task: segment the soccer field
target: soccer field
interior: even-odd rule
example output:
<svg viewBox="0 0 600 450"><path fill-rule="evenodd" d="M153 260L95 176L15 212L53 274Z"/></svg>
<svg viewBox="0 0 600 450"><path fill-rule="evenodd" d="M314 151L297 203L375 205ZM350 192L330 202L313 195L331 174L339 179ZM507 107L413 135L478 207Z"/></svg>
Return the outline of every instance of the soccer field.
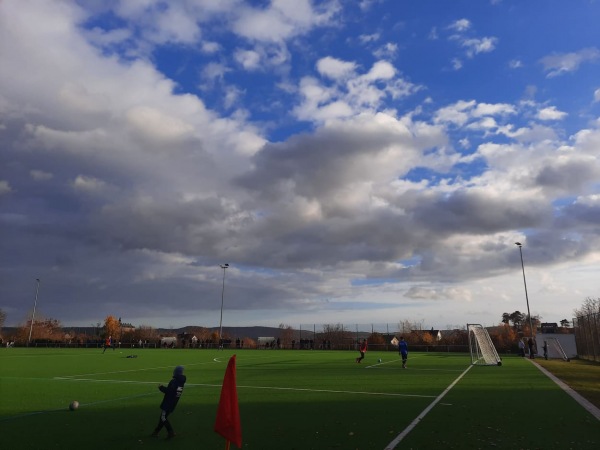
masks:
<svg viewBox="0 0 600 450"><path fill-rule="evenodd" d="M435 353L410 353L407 370L403 370L397 354L370 351L361 365L354 362L358 353L339 351L248 350L233 351L161 349L110 350L103 354L100 349L33 349L12 348L0 350L0 439L5 449L64 449L78 447L89 449L181 448L224 449L226 443L213 429L223 377L230 355L237 354L237 381L244 449L363 449L408 448L502 448L586 449L600 448L600 422L564 392L528 360L514 356L505 357L502 366L470 366L470 357L465 354ZM175 439L165 442L166 433L157 439L149 437L158 420L162 395L156 386L169 383L174 366L185 365L187 381L183 396L170 420L177 434ZM68 406L73 399L80 402L78 411L69 411Z"/></svg>

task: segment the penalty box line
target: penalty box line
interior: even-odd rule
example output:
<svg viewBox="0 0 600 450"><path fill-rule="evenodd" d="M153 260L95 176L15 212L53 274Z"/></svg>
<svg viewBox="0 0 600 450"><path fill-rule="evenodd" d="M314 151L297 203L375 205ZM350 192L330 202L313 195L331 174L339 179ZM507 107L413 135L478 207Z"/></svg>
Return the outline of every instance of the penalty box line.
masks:
<svg viewBox="0 0 600 450"><path fill-rule="evenodd" d="M57 378L75 378L84 376L107 375L123 373L139 372L155 370L173 368L172 364L171 366L164 366L150 367L130 369L115 371L98 372L92 373L88 373L73 375L67 375L60 377L54 377ZM203 365L219 363L223 363L227 361L221 361L220 358L214 358L210 361L197 362L189 363L183 363L184 366L187 367ZM273 358L271 357L261 357L257 358L252 358L252 360L260 359Z"/></svg>
<svg viewBox="0 0 600 450"><path fill-rule="evenodd" d="M473 366L469 365L444 391L413 420L409 426L404 429L398 436L385 447L385 450L393 450L416 426L431 410L462 378Z"/></svg>
<svg viewBox="0 0 600 450"><path fill-rule="evenodd" d="M398 397L436 398L432 395L407 394L397 393L374 392L362 391L331 390L325 389L299 388L289 387L263 386L237 385L237 389L255 389L279 391L290 391L316 393L337 393L344 394L367 395ZM147 384L156 384L159 382L149 381L115 380L103 379L63 377L54 377L55 380L64 381L94 382L103 383L108 383ZM222 387L222 384L186 383L186 387Z"/></svg>

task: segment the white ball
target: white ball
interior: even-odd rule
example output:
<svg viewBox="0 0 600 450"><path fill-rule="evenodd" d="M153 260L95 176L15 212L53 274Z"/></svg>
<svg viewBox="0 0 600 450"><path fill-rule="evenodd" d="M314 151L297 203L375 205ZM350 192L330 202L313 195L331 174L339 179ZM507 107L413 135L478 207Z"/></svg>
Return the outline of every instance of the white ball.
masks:
<svg viewBox="0 0 600 450"><path fill-rule="evenodd" d="M69 409L72 411L77 410L79 406L79 402L77 401L72 401L69 406Z"/></svg>

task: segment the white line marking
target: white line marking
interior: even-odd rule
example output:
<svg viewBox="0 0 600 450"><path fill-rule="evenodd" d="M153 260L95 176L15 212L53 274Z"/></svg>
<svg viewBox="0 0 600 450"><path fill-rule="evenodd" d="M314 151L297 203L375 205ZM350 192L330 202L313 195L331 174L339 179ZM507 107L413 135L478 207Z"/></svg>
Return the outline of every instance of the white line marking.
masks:
<svg viewBox="0 0 600 450"><path fill-rule="evenodd" d="M331 390L323 389L300 388L286 387L264 386L236 385L238 389L252 389L275 390L282 390L303 392L324 393L338 393L345 394L372 395L402 397L435 398L434 395L405 394L397 393L374 392L358 391ZM54 377L55 380L64 381L98 382L101 383L110 383L149 384L160 384L159 382L151 381L139 381L121 380L99 379L64 377ZM186 383L186 387L190 386L201 387L216 387L221 388L223 384L221 384Z"/></svg>
<svg viewBox="0 0 600 450"><path fill-rule="evenodd" d="M103 372L87 373L68 376L60 377L63 378L71 378L85 376L91 376L100 375L125 373L134 372L140 372L152 370L165 369L173 369L173 364L168 366L162 366L146 368L140 368L132 369L117 371ZM193 363L183 364L186 366L192 366L208 364L214 364L214 362L210 361L209 362ZM59 378L58 376L54 378Z"/></svg>
<svg viewBox="0 0 600 450"><path fill-rule="evenodd" d="M569 395L574 399L585 409L591 414L598 420L600 420L600 409L583 397L578 393L543 367L539 364L533 360L528 360L536 366L547 376L553 381Z"/></svg>
<svg viewBox="0 0 600 450"><path fill-rule="evenodd" d="M461 372L463 369L438 369L416 368L411 368L411 372L418 371L425 371L448 372ZM381 366L388 364L401 362L401 359L394 359L396 360L387 361L370 365L365 367L365 369L376 368L381 368ZM398 367L390 368L386 367L385 370L405 370ZM411 361L415 359L417 358L412 358Z"/></svg>
<svg viewBox="0 0 600 450"><path fill-rule="evenodd" d="M385 450L393 450L408 434L428 413L458 382L473 366L469 365L457 379L449 386L420 414L412 421L410 425L406 428L392 441L385 447Z"/></svg>

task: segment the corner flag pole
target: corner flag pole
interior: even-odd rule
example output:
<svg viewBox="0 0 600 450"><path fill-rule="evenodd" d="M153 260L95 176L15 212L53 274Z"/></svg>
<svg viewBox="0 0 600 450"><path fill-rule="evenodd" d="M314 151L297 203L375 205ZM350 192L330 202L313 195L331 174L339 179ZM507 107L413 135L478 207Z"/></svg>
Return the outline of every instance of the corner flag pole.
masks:
<svg viewBox="0 0 600 450"><path fill-rule="evenodd" d="M242 435L238 400L236 382L236 355L234 354L230 359L225 373L214 427L214 431L221 435L226 441L226 450L229 450L231 441L239 448L242 449Z"/></svg>

